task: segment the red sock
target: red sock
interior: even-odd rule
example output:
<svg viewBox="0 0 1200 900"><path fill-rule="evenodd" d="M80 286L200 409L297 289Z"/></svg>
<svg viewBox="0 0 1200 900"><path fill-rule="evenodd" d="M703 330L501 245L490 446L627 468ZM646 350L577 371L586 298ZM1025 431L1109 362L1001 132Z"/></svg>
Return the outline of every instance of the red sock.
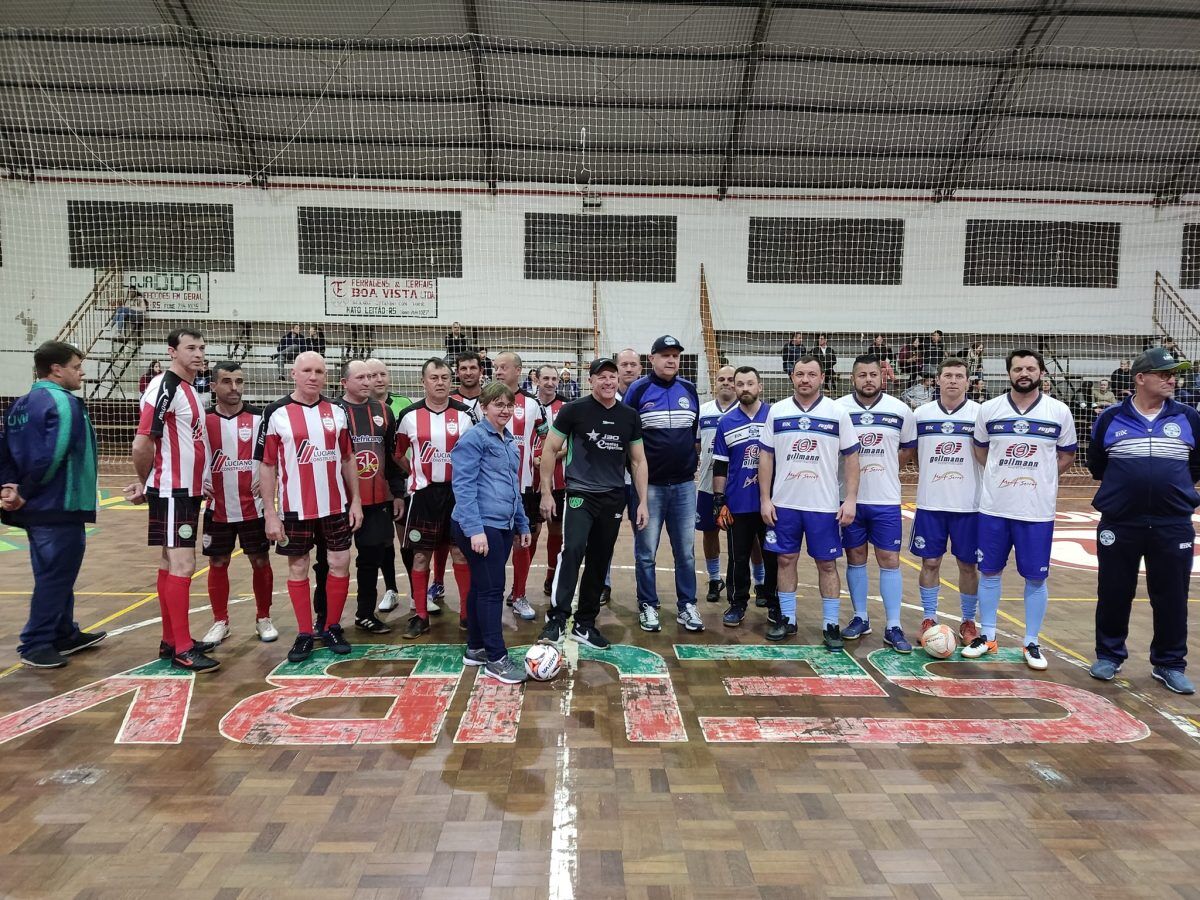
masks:
<svg viewBox="0 0 1200 900"><path fill-rule="evenodd" d="M512 554L514 575L513 576L512 597L525 597L527 578L532 558L531 548L525 548L514 546Z"/></svg>
<svg viewBox="0 0 1200 900"><path fill-rule="evenodd" d="M453 570L460 598L460 618L465 621L467 618L467 606L466 599L470 589L470 570L468 564L464 563L459 564L457 563L453 565Z"/></svg>
<svg viewBox="0 0 1200 900"><path fill-rule="evenodd" d="M252 568L252 581L256 607L256 618L264 618L269 617L273 596L273 572L271 566L267 565Z"/></svg>
<svg viewBox="0 0 1200 900"><path fill-rule="evenodd" d="M326 627L339 623L347 600L350 581L349 576L336 576L329 574L326 578L326 586L327 608Z"/></svg>
<svg viewBox="0 0 1200 900"><path fill-rule="evenodd" d="M172 644L177 655L185 652L192 647L193 641L191 637L188 617L189 611L189 597L191 578L167 574L165 583L166 602L169 612L173 637Z"/></svg>
<svg viewBox="0 0 1200 900"><path fill-rule="evenodd" d="M288 579L287 584L288 593L295 613L299 633L311 635L314 631L311 592L311 584L309 580L294 580Z"/></svg>
<svg viewBox="0 0 1200 900"><path fill-rule="evenodd" d="M228 609L230 587L228 567L211 566L208 573L207 586L210 603L213 613L214 621L225 622L229 620Z"/></svg>
<svg viewBox="0 0 1200 900"><path fill-rule="evenodd" d="M433 568L433 581L439 583L444 584L446 571L447 560L450 548L448 544L443 544L434 551Z"/></svg>
<svg viewBox="0 0 1200 900"><path fill-rule="evenodd" d="M415 614L428 620L427 596L429 579L429 570L419 570L414 566L410 579L413 603Z"/></svg>
<svg viewBox="0 0 1200 900"><path fill-rule="evenodd" d="M557 567L557 563L561 550L563 541L561 534L549 533L547 540L547 559L548 577L552 578Z"/></svg>
<svg viewBox="0 0 1200 900"><path fill-rule="evenodd" d="M169 575L168 571L160 568L158 571L156 588L160 609L162 632L162 642L169 645L173 644L173 635L171 629L171 619L167 603L167 593L166 580Z"/></svg>

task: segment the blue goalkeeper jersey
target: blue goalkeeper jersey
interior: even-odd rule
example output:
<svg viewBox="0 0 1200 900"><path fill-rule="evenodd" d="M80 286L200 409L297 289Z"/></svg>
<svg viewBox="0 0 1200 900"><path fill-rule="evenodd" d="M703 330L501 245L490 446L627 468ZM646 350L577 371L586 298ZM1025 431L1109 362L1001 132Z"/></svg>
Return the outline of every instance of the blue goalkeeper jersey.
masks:
<svg viewBox="0 0 1200 900"><path fill-rule="evenodd" d="M763 403L753 418L748 417L739 404L722 417L717 426L713 449L713 460L726 462L728 466L725 495L728 508L733 514L758 513L760 508L759 482L758 478L759 466L760 440L770 407L768 403Z"/></svg>

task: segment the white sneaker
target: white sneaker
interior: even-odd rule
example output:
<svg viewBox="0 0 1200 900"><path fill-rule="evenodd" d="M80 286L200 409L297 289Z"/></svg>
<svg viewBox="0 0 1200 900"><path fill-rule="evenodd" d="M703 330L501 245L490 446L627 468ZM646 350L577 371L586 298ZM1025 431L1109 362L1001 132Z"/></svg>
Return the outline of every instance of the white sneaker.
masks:
<svg viewBox="0 0 1200 900"><path fill-rule="evenodd" d="M443 613L442 609L435 600L431 598L427 598L427 610L430 615L437 615Z"/></svg>
<svg viewBox="0 0 1200 900"><path fill-rule="evenodd" d="M688 603L679 613L677 617L677 622L684 626L685 630L692 632L699 632L704 630L704 625L702 620L694 603Z"/></svg>
<svg viewBox="0 0 1200 900"><path fill-rule="evenodd" d="M533 621L536 617L536 613L526 597L519 597L514 599L512 610L517 617L525 621Z"/></svg>
<svg viewBox="0 0 1200 900"><path fill-rule="evenodd" d="M1028 667L1037 671L1042 671L1048 669L1048 661L1045 656L1041 653L1039 645L1035 643L1030 643L1024 647L1023 653L1025 661Z"/></svg>
<svg viewBox="0 0 1200 900"><path fill-rule="evenodd" d="M205 634L201 640L208 643L218 644L228 637L230 633L228 622L222 621L215 621L208 631Z"/></svg>
<svg viewBox="0 0 1200 900"><path fill-rule="evenodd" d="M648 605L643 607L639 617L639 624L643 631L656 632L661 630L658 609Z"/></svg>
<svg viewBox="0 0 1200 900"><path fill-rule="evenodd" d="M256 620L256 630L262 642L272 642L278 639L279 634L270 617L264 617Z"/></svg>
<svg viewBox="0 0 1200 900"><path fill-rule="evenodd" d="M379 612L389 612L395 610L398 605L398 596L396 591L392 590L386 590L378 606Z"/></svg>

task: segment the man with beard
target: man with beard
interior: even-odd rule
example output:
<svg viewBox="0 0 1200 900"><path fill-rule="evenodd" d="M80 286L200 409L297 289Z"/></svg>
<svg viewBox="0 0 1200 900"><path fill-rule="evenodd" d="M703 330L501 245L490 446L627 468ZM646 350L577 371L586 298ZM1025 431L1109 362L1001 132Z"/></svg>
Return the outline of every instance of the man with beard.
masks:
<svg viewBox="0 0 1200 900"><path fill-rule="evenodd" d="M720 550L720 531L715 518L720 509L714 502L713 475L713 448L718 426L722 417L737 404L737 395L734 388L735 369L731 366L724 366L717 371L714 398L700 406L699 441L699 477L696 506L696 530L701 532L703 549L709 582L706 598L707 602L714 603L720 601L720 594L727 587L721 577Z"/></svg>
<svg viewBox="0 0 1200 900"><path fill-rule="evenodd" d="M902 401L883 392L880 360L871 353L856 357L852 367L852 392L838 401L848 412L858 437L860 476L855 519L842 529L842 544L846 551L847 571L846 578L854 615L842 634L845 640L854 640L871 632L868 608L867 544L874 546L879 572L879 588L887 621L882 641L899 653L910 653L912 648L901 627L902 581L899 556L902 538L900 471L914 457L917 440L913 413Z"/></svg>
<svg viewBox="0 0 1200 900"><path fill-rule="evenodd" d="M455 371L458 387L451 393L451 398L468 407L478 421L480 414L478 405L481 392L483 375L479 355L471 350L457 355L455 362Z"/></svg>
<svg viewBox="0 0 1200 900"><path fill-rule="evenodd" d="M1059 477L1073 463L1077 442L1073 414L1065 404L1040 392L1044 363L1041 353L1023 348L1010 351L1005 359L1011 390L981 405L974 432L974 453L983 470L978 536L980 547L980 634L961 654L966 658L978 658L997 651L996 624L1001 590L1001 574L1014 547L1019 574L1024 578L1024 658L1030 669L1045 670L1048 662L1040 650L1038 635L1048 604L1047 582Z"/></svg>

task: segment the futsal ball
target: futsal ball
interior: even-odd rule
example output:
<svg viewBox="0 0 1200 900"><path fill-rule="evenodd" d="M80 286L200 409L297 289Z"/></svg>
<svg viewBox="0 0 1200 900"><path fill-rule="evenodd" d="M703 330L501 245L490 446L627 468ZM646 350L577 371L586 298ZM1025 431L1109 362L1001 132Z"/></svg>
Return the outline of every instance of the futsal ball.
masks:
<svg viewBox="0 0 1200 900"><path fill-rule="evenodd" d="M555 647L547 644L535 644L528 649L525 656L525 668L528 675L535 680L546 681L553 679L561 671L563 660L561 652Z"/></svg>
<svg viewBox="0 0 1200 900"><path fill-rule="evenodd" d="M925 631L921 638L921 642L927 655L940 659L945 659L951 656L957 648L957 641L954 631L948 626L944 624L937 624Z"/></svg>

